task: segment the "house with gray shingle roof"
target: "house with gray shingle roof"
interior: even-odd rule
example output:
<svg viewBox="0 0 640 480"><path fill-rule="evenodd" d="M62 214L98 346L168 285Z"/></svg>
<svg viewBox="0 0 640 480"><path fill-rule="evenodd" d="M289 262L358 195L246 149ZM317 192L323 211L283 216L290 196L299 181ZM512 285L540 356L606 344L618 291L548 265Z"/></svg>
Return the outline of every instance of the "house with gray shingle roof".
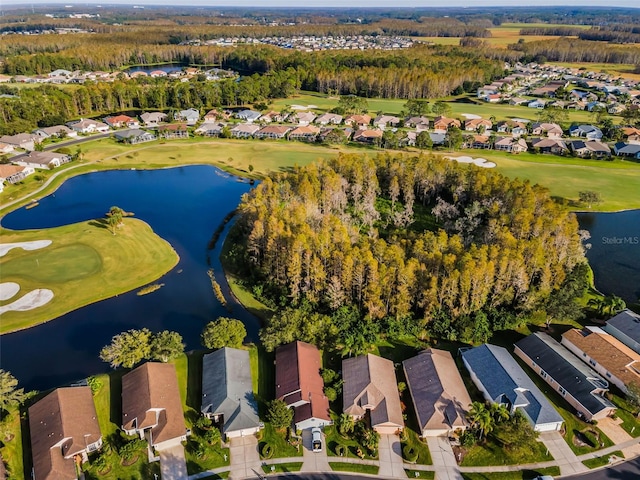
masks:
<svg viewBox="0 0 640 480"><path fill-rule="evenodd" d="M251 435L259 431L263 427L258 417L258 411L252 388L252 379L248 351L226 347L203 356L201 413L219 424L224 435L228 438Z"/></svg>
<svg viewBox="0 0 640 480"><path fill-rule="evenodd" d="M608 333L616 338L636 352L640 353L640 315L633 312L631 310L625 309L607 321L603 329Z"/></svg>
<svg viewBox="0 0 640 480"><path fill-rule="evenodd" d="M556 431L562 429L563 419L505 348L489 344L486 344L463 351L461 355L465 366L469 372L472 380L488 402L503 404L512 412L518 410L522 412L532 425L535 431Z"/></svg>

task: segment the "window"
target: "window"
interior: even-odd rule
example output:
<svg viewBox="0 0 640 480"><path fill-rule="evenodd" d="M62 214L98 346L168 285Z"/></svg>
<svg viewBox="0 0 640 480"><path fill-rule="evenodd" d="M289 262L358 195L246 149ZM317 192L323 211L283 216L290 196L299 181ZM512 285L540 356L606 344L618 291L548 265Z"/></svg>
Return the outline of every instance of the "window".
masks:
<svg viewBox="0 0 640 480"><path fill-rule="evenodd" d="M597 362L596 362L592 359L590 359L589 362L591 365L595 367Z"/></svg>
<svg viewBox="0 0 640 480"><path fill-rule="evenodd" d="M567 395L566 394L566 390L563 387L559 386L558 389L559 393L563 396Z"/></svg>
<svg viewBox="0 0 640 480"><path fill-rule="evenodd" d="M587 354L583 352L583 357L587 357Z"/></svg>
<svg viewBox="0 0 640 480"><path fill-rule="evenodd" d="M609 378L613 377L612 376L609 372L606 372L606 376Z"/></svg>
<svg viewBox="0 0 640 480"><path fill-rule="evenodd" d="M544 379L548 378L547 377L547 373L543 370L541 368L540 372L540 376Z"/></svg>

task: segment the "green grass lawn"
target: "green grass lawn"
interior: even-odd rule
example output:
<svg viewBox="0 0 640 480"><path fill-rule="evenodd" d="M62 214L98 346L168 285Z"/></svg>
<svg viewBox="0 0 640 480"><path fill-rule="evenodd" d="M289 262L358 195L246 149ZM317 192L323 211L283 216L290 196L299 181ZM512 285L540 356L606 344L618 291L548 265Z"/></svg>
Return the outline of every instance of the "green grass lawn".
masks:
<svg viewBox="0 0 640 480"><path fill-rule="evenodd" d="M418 457L415 463L425 465L431 465L432 463L430 452L426 443L420 440L418 434L412 429L406 426L405 430L406 440L402 442L402 446L409 445L418 453ZM413 412L413 406L408 408ZM406 397L411 397L408 395L406 395Z"/></svg>
<svg viewBox="0 0 640 480"><path fill-rule="evenodd" d="M23 461L24 455L22 434L21 419L19 408L10 407L0 423L0 454L7 468L8 478L24 478L24 466ZM27 446L29 443L28 438L26 440ZM29 456L31 452L26 452Z"/></svg>
<svg viewBox="0 0 640 480"><path fill-rule="evenodd" d="M269 464L263 464L262 467L264 473L278 473L299 472L304 462L289 462L291 463Z"/></svg>
<svg viewBox="0 0 640 480"><path fill-rule="evenodd" d="M265 421L265 428L258 433L259 445L259 451L262 452L262 448L265 443L267 443L272 447L273 453L272 458L281 458L301 456L303 455L302 447L301 444L297 447L289 443L286 437L286 432L277 430L269 423Z"/></svg>
<svg viewBox="0 0 640 480"><path fill-rule="evenodd" d="M337 445L342 445L346 447L346 458L360 458L357 454L358 449L365 453L364 459L374 459L378 457L373 457L367 454L367 449L365 448L356 440L350 435L346 438L340 435L335 425L325 427L324 430L327 452L328 456L331 457L340 458L336 453L336 449ZM336 418L333 418L335 423Z"/></svg>
<svg viewBox="0 0 640 480"><path fill-rule="evenodd" d="M489 437L484 444L477 445L468 449L462 461L461 465L466 467L477 466L491 466L524 464L549 461L553 460L553 457L547 453L546 447L540 442L534 441L530 444L521 448L507 449L496 443Z"/></svg>
<svg viewBox="0 0 640 480"><path fill-rule="evenodd" d="M611 456L615 456L619 458L624 458L624 454L620 451L615 451L608 455L607 455L586 460L582 462L585 466L591 469L601 467L609 464L609 459Z"/></svg>
<svg viewBox="0 0 640 480"><path fill-rule="evenodd" d="M630 405L628 401L616 394L608 394L607 396L618 408L614 414L622 420L620 427L622 428L633 437L637 437L640 436L640 421L636 415L637 409Z"/></svg>
<svg viewBox="0 0 640 480"><path fill-rule="evenodd" d="M47 288L54 292L54 298L45 306L26 311L10 311L3 314L0 333L5 333L29 327L55 318L86 305L138 288L155 280L173 268L178 261L178 256L170 245L154 233L148 224L133 218L126 218L123 225L114 236L102 223L91 221L47 229L17 231L1 230L3 243L19 242L49 239L53 244L41 249L29 251L18 248L11 249L0 261L3 282L17 282L21 288L17 298L34 289ZM11 303L15 298L0 302L4 305Z"/></svg>
<svg viewBox="0 0 640 480"><path fill-rule="evenodd" d="M342 462L330 462L329 464L333 471L338 471L360 473L372 475L377 475L379 468L378 466L372 465L354 464Z"/></svg>
<svg viewBox="0 0 640 480"><path fill-rule="evenodd" d="M525 470L513 472L474 473L462 473L462 477L466 480L531 480L540 475L560 476L560 471L559 467L549 467L547 468L532 470Z"/></svg>
<svg viewBox="0 0 640 480"><path fill-rule="evenodd" d="M417 470L405 469L408 478L418 478L428 480L434 480L435 478L435 472L433 471L421 471Z"/></svg>

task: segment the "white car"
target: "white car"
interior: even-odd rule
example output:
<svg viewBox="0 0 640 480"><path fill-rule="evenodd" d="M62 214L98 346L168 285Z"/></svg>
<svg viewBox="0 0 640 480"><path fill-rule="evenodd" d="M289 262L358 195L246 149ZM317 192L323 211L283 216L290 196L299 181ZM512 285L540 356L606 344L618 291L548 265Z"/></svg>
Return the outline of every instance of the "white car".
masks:
<svg viewBox="0 0 640 480"><path fill-rule="evenodd" d="M320 428L316 427L315 427L311 429L312 437L312 451L315 452L321 452L322 450L322 433Z"/></svg>

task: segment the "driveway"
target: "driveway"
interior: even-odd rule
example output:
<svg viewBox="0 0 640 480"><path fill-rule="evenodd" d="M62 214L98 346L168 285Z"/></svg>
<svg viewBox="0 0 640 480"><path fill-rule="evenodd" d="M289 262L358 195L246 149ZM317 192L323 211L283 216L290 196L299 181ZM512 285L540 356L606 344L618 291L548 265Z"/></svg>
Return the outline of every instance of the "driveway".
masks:
<svg viewBox="0 0 640 480"><path fill-rule="evenodd" d="M618 445L629 441L634 438L619 425L623 422L621 418L614 419L607 417L598 421L597 426L614 444ZM622 450L626 458L631 458L640 455L640 445L633 445Z"/></svg>
<svg viewBox="0 0 640 480"><path fill-rule="evenodd" d="M437 437L427 437L427 443L435 469L435 480L462 480L463 478L461 474L452 449L447 437L439 436Z"/></svg>
<svg viewBox="0 0 640 480"><path fill-rule="evenodd" d="M161 480L187 480L188 478L184 448L180 443L179 445L159 451L161 474Z"/></svg>
<svg viewBox="0 0 640 480"><path fill-rule="evenodd" d="M300 471L301 473L310 472L330 472L332 471L328 461L327 446L326 440L324 434L322 436L322 452L312 452L312 437L310 428L302 431L303 447L303 464Z"/></svg>
<svg viewBox="0 0 640 480"><path fill-rule="evenodd" d="M539 440L545 445L549 452L557 462L562 476L575 474L585 472L589 470L578 458L566 442L560 433L556 431L557 432L544 432L539 435Z"/></svg>
<svg viewBox="0 0 640 480"><path fill-rule="evenodd" d="M381 435L378 449L380 466L378 476L385 478L407 478L406 474L404 470L404 465L401 453L401 446L399 438L397 435Z"/></svg>
<svg viewBox="0 0 640 480"><path fill-rule="evenodd" d="M258 449L258 443L257 438L253 435L241 437L230 439L230 479L257 478L256 472L263 474Z"/></svg>

